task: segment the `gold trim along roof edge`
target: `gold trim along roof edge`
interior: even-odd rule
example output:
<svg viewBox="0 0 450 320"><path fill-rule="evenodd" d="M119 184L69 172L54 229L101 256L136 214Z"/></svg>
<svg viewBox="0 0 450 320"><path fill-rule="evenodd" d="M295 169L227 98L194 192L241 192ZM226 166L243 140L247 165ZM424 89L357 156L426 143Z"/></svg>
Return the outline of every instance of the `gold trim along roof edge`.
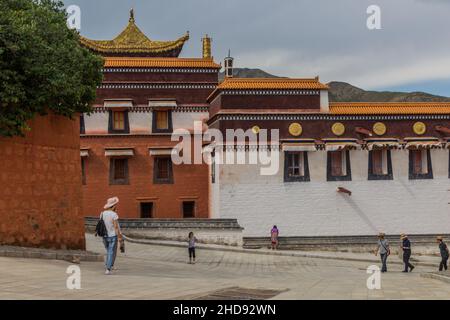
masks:
<svg viewBox="0 0 450 320"><path fill-rule="evenodd" d="M157 67L164 68L168 67L183 68L208 68L219 69L222 67L211 58L188 58L166 57L104 57L105 62L104 65L105 68L112 67Z"/></svg>
<svg viewBox="0 0 450 320"><path fill-rule="evenodd" d="M450 102L332 102L330 105L330 114L337 115L361 115L384 114L450 114Z"/></svg>

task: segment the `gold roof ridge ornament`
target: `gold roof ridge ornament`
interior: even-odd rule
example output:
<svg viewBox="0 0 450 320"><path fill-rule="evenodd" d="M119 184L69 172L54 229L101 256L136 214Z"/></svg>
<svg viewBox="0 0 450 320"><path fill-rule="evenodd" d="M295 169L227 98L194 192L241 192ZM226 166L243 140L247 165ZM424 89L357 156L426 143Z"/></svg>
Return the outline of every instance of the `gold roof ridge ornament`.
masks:
<svg viewBox="0 0 450 320"><path fill-rule="evenodd" d="M159 57L178 57L185 43L189 38L189 31L175 41L154 41L147 37L137 26L135 23L134 9L131 9L128 24L124 30L112 40L93 40L80 36L80 43L87 48L104 56L122 56Z"/></svg>

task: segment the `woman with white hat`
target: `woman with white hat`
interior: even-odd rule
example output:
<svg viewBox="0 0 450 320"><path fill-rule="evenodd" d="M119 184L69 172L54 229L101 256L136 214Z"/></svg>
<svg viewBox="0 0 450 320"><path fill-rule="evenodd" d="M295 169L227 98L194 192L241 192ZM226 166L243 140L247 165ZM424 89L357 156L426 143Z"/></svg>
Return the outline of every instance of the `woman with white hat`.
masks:
<svg viewBox="0 0 450 320"><path fill-rule="evenodd" d="M118 221L119 218L117 212L117 204L119 203L119 199L117 197L113 197L108 199L104 207L105 211L101 213L100 217L103 221L107 232L103 237L104 246L107 252L106 265L106 269L105 274L110 275L116 258L117 248L118 241L122 242L123 240Z"/></svg>

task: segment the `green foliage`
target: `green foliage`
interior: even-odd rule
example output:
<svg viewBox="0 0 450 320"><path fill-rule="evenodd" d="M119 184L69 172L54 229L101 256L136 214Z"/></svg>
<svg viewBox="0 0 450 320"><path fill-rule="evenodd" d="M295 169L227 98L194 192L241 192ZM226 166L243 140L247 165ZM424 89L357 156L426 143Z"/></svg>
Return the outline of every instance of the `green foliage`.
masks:
<svg viewBox="0 0 450 320"><path fill-rule="evenodd" d="M68 29L66 22L66 14L62 3L51 0L0 0L0 135L7 136L22 135L24 131L29 129L26 122L38 114L44 115L50 111L70 118L77 113L89 112L96 93L96 87L101 84L102 76L103 59L80 46L78 31Z"/></svg>

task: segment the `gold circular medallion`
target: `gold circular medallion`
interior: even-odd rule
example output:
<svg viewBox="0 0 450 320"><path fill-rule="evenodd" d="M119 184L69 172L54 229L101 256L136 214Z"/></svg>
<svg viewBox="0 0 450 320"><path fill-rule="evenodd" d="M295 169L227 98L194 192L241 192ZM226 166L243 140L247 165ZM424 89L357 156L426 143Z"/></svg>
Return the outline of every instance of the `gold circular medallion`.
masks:
<svg viewBox="0 0 450 320"><path fill-rule="evenodd" d="M251 128L253 129L251 129L254 134L258 134L260 131L260 127L256 125Z"/></svg>
<svg viewBox="0 0 450 320"><path fill-rule="evenodd" d="M289 127L289 133L293 136L300 136L302 133L302 126L298 123L291 123Z"/></svg>
<svg viewBox="0 0 450 320"><path fill-rule="evenodd" d="M415 134L419 135L423 135L426 131L426 125L422 122L416 122L413 126L413 130Z"/></svg>
<svg viewBox="0 0 450 320"><path fill-rule="evenodd" d="M378 122L373 125L373 130L376 135L381 136L385 134L387 130L386 125L384 123Z"/></svg>
<svg viewBox="0 0 450 320"><path fill-rule="evenodd" d="M340 136L344 134L345 132L345 128L344 124L337 122L335 123L334 123L331 129L332 129L333 134L337 135L335 136Z"/></svg>

